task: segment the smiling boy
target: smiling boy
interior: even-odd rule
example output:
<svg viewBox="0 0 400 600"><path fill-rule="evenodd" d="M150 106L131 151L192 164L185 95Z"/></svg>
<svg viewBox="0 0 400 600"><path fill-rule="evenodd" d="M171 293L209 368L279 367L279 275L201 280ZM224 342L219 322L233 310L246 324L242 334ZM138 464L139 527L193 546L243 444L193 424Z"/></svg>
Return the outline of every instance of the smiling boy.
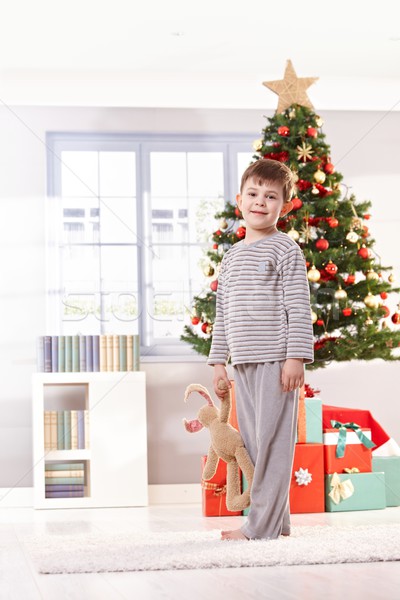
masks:
<svg viewBox="0 0 400 600"><path fill-rule="evenodd" d="M313 336L309 292L304 258L298 245L286 234L279 231L276 226L278 220L292 209L291 198L294 188L292 171L282 163L267 159L260 159L248 167L242 177L240 193L236 199L246 224L246 238L233 246L224 256L218 278L217 307L212 344L207 364L214 365L214 390L218 396L223 397L217 383L222 379L230 386L226 366L229 356L234 369L235 391L239 428L255 467L250 510L247 521L240 530L222 532L222 540L272 538L290 534L290 522L288 498L294 451L297 411L298 389L304 383L304 364L313 362Z"/></svg>

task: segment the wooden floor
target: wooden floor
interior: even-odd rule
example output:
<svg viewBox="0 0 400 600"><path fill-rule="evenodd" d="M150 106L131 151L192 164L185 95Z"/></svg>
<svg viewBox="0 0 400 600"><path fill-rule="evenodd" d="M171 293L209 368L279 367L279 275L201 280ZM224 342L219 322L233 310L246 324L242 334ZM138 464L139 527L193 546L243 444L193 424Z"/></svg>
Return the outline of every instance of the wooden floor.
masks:
<svg viewBox="0 0 400 600"><path fill-rule="evenodd" d="M77 531L116 533L134 527L135 523L146 524L149 531L204 530L238 527L242 521L242 517L202 518L200 505L164 505L145 508L117 509L45 510L0 508L0 600L35 600L39 599L60 600L110 600L117 599L198 600L230 600L265 599L327 600L331 599L394 600L400 599L400 562L379 563L201 570L63 575L38 575L24 550L22 542L25 535L45 532L70 533ZM400 522L400 508L390 508L380 511L364 511L347 513L304 515L292 515L293 525L396 523Z"/></svg>

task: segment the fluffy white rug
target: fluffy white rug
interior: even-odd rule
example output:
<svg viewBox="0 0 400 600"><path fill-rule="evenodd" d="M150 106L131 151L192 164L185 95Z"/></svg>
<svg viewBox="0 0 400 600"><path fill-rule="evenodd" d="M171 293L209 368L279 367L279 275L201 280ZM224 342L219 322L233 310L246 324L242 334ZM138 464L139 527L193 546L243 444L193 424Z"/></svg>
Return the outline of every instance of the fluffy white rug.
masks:
<svg viewBox="0 0 400 600"><path fill-rule="evenodd" d="M219 531L205 532L169 532L114 535L100 534L68 535L46 535L27 538L24 542L39 572L44 573L69 573L218 568L358 562L400 561L400 525L383 525L345 527L317 526L306 526L294 527L291 536L269 541L263 540L221 542Z"/></svg>

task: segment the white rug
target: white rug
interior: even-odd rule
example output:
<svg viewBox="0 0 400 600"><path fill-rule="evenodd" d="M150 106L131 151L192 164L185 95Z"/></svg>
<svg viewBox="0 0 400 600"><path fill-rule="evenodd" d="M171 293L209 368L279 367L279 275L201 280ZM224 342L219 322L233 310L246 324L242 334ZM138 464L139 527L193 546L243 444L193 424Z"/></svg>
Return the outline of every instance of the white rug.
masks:
<svg viewBox="0 0 400 600"><path fill-rule="evenodd" d="M233 541L221 542L219 531L205 532L172 532L113 535L102 534L68 535L46 535L27 538L24 543L38 571L42 573L76 573L215 568L318 564L355 562L400 561L400 524L345 527L317 526L301 526L292 528L292 535L275 540Z"/></svg>

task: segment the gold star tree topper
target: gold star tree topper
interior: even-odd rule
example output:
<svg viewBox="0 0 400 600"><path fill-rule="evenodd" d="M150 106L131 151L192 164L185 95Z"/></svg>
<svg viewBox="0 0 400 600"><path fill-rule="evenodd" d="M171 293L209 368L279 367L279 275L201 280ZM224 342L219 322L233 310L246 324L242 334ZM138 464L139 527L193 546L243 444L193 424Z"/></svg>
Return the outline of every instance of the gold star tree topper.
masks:
<svg viewBox="0 0 400 600"><path fill-rule="evenodd" d="M288 59L285 71L284 78L281 80L263 82L263 85L275 92L279 97L277 112L282 112L295 103L313 109L313 106L306 93L306 91L314 82L318 80L318 77L298 78L291 61Z"/></svg>

